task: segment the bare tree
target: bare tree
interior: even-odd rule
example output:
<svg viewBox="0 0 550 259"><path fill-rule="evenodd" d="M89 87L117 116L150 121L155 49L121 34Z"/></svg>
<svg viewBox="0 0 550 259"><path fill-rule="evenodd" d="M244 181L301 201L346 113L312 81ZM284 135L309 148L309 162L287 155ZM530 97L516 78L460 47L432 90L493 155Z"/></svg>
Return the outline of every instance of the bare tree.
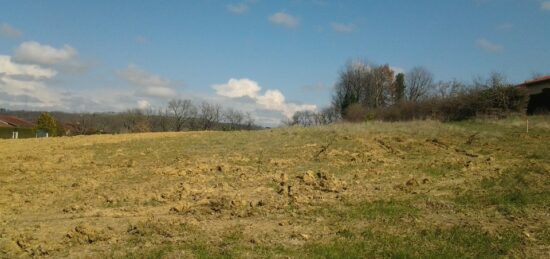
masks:
<svg viewBox="0 0 550 259"><path fill-rule="evenodd" d="M391 96L395 95L394 72L390 69L389 65L384 65L380 66L371 64L367 64L363 62L354 62L348 64L344 71L340 73L339 79L335 87L335 92L333 96L332 104L338 113L345 115L346 111L351 105L358 104L366 108L376 108L385 106L391 103Z"/></svg>
<svg viewBox="0 0 550 259"><path fill-rule="evenodd" d="M170 131L172 128L172 118L170 117L170 113L167 108L161 108L163 107L153 110L154 109L147 110L147 116L150 122L151 128L152 131L163 132Z"/></svg>
<svg viewBox="0 0 550 259"><path fill-rule="evenodd" d="M366 107L373 108L383 107L392 101L392 97L395 91L393 82L394 78L394 73L387 64L382 66L375 66L370 70L369 86L371 94L365 97L363 103Z"/></svg>
<svg viewBox="0 0 550 259"><path fill-rule="evenodd" d="M433 77L431 73L426 69L422 67L415 67L405 75L407 99L414 102L420 100L426 96L429 90L433 84Z"/></svg>
<svg viewBox="0 0 550 259"><path fill-rule="evenodd" d="M211 129L219 124L221 116L221 106L217 104L212 104L205 101L203 102L202 102L199 108L200 109L200 113L199 118L202 125L202 129L207 130Z"/></svg>
<svg viewBox="0 0 550 259"><path fill-rule="evenodd" d="M128 132L146 132L150 131L150 125L148 120L143 111L139 109L131 109L119 114L121 115L124 122L124 127L127 131Z"/></svg>
<svg viewBox="0 0 550 259"><path fill-rule="evenodd" d="M433 87L433 91L432 95L439 98L447 98L455 96L459 93L465 91L466 87L464 84L456 80L446 82L442 81L435 83Z"/></svg>
<svg viewBox="0 0 550 259"><path fill-rule="evenodd" d="M317 124L321 124L321 125L334 123L338 121L340 118L339 114L334 107L328 107L323 109L318 113L317 118Z"/></svg>
<svg viewBox="0 0 550 259"><path fill-rule="evenodd" d="M335 90L333 97L332 104L339 113L343 115L345 114L347 108L351 105L360 102L360 98L367 94L363 92L367 89L367 79L370 67L362 62L353 62L348 64L344 70L340 72L338 81L335 86L334 90Z"/></svg>
<svg viewBox="0 0 550 259"><path fill-rule="evenodd" d="M173 116L174 120L173 126L175 131L181 131L183 128L186 122L195 117L197 111L191 100L171 100L168 104L168 109L172 116Z"/></svg>
<svg viewBox="0 0 550 259"><path fill-rule="evenodd" d="M317 121L316 119L317 115L316 113L312 111L305 110L303 111L296 111L292 117L292 124L295 125L300 125L306 127L315 125Z"/></svg>
<svg viewBox="0 0 550 259"><path fill-rule="evenodd" d="M246 112L244 115L244 124L247 130L252 130L254 128L255 120L249 112Z"/></svg>
<svg viewBox="0 0 550 259"><path fill-rule="evenodd" d="M223 114L224 119L229 125L229 130L235 130L241 128L242 126L245 115L241 112L237 110L231 109L233 108L228 108Z"/></svg>

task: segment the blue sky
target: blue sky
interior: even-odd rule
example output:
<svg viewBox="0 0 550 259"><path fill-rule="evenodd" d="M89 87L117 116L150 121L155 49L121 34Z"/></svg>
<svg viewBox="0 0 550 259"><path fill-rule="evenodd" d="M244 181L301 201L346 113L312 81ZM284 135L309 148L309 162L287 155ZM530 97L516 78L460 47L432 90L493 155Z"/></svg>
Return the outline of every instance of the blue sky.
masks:
<svg viewBox="0 0 550 259"><path fill-rule="evenodd" d="M258 0L228 1L18 1L0 1L0 107L76 111L105 111L147 106L158 107L171 98L190 98L197 101L206 100L249 111L265 124L273 124L296 110L317 108L329 105L331 88L346 61L359 58L405 71L417 65L424 66L433 73L436 80L456 79L467 82L475 76L488 74L493 71L505 73L511 82L522 82L536 73L550 73L550 1L542 0L354 1L303 0L277 1Z"/></svg>

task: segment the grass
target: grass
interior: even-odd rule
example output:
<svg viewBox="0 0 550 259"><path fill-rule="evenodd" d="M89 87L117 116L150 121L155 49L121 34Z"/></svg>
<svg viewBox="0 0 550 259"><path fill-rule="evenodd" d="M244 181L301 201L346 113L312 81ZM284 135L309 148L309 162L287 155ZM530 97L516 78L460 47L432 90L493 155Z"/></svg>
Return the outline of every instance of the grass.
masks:
<svg viewBox="0 0 550 259"><path fill-rule="evenodd" d="M374 220L384 222L393 223L405 217L413 217L418 211L411 203L406 201L387 200L379 200L371 202L351 203L346 204L343 206L335 208L325 208L323 214L330 216L336 217L338 221L343 220Z"/></svg>
<svg viewBox="0 0 550 259"><path fill-rule="evenodd" d="M504 171L501 175L494 177L486 177L481 179L479 188L471 190L460 196L457 196L456 201L463 206L474 206L478 207L491 206L497 206L500 210L509 212L512 209L521 209L528 206L546 207L550 206L550 184L549 186L550 175L543 167L531 164L516 168L512 168Z"/></svg>
<svg viewBox="0 0 550 259"><path fill-rule="evenodd" d="M312 128L293 127L249 132L194 132L88 136L17 140L1 140L0 157L0 257L31 257L186 258L351 258L378 257L409 258L414 257L443 258L544 257L550 244L550 219L550 149L550 117L530 117L531 131L527 134L521 117L497 121L478 120L452 123L425 121L386 123L339 124ZM77 228L84 222L87 228Z"/></svg>
<svg viewBox="0 0 550 259"><path fill-rule="evenodd" d="M351 239L340 239L327 243L319 243L308 245L306 249L308 258L353 258L376 257L407 258L496 258L506 254L513 249L521 245L521 238L510 231L503 231L500 237L488 234L477 227L465 226L454 226L448 229L427 229L405 234L390 234L386 232L367 229L357 238Z"/></svg>

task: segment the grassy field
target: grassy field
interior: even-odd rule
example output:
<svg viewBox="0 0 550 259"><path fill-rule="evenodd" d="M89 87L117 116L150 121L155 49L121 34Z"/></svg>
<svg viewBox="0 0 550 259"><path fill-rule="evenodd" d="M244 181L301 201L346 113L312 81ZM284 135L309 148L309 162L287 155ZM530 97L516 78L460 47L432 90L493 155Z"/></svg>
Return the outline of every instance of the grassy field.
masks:
<svg viewBox="0 0 550 259"><path fill-rule="evenodd" d="M529 134L525 131L525 120L520 118L495 121L472 121L448 124L430 121L398 123L341 124L315 128L286 128L249 132L196 132L90 136L0 141L0 257L33 256L96 258L150 258L271 257L275 258L432 257L452 258L475 257L547 257L550 253L550 117L531 117Z"/></svg>

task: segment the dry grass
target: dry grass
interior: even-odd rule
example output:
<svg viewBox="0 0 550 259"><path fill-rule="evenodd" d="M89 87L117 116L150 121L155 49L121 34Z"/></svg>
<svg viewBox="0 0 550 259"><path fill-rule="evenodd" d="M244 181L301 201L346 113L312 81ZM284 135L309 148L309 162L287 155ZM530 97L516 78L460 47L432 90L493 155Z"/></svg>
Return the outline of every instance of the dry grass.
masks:
<svg viewBox="0 0 550 259"><path fill-rule="evenodd" d="M316 128L288 128L251 132L206 132L143 134L19 140L0 140L0 257L29 256L78 257L314 257L318 258L379 256L392 257L543 257L550 253L550 148L550 118L533 116L528 136L520 119L504 121L475 121L447 124L430 121L399 123L342 124Z"/></svg>

